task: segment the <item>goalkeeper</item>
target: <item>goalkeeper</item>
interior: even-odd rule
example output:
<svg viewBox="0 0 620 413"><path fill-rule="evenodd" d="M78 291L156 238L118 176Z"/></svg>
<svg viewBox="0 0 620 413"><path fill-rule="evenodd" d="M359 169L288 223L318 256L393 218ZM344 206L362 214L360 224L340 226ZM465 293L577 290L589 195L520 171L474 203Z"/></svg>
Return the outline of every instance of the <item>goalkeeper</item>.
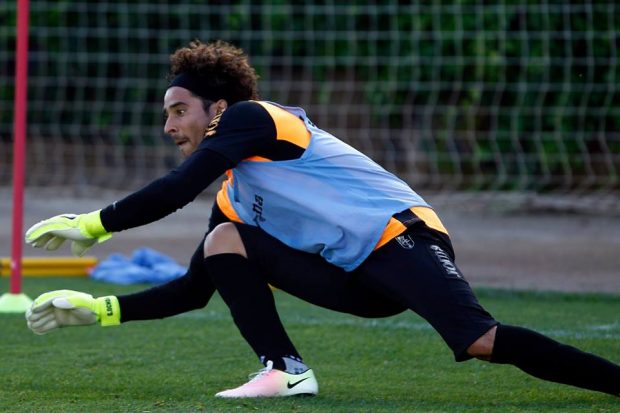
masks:
<svg viewBox="0 0 620 413"><path fill-rule="evenodd" d="M446 342L458 362L474 358L500 364L512 364L534 377L620 396L620 366L527 329L497 322L479 303L457 265L448 233L433 209L405 183L356 150L314 125L302 109L258 100L257 77L244 52L227 43L195 41L171 54L171 80L163 98L164 130L186 158L177 168L141 189L97 211L80 215L59 215L36 224L25 234L28 244L54 251L68 240L77 256L115 232L155 222L189 203L222 174L227 174L214 204L205 237L199 241L186 275L169 283L128 295L95 298L85 293L66 290L48 292L37 298L27 314L28 327L40 335L60 327L100 323L107 327L135 320L160 319L206 306L216 289L228 306L238 329L265 367L251 380L239 387L217 393L218 397L266 397L318 393L317 380L290 340L278 316L269 284L320 307L364 317L387 317L410 309L426 319Z"/></svg>

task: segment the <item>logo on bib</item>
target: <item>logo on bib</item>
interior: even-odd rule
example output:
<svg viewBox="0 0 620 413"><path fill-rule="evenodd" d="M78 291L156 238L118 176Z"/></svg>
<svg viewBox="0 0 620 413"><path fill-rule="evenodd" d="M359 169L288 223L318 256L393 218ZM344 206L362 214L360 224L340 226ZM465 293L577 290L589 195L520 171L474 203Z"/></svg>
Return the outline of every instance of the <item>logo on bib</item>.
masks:
<svg viewBox="0 0 620 413"><path fill-rule="evenodd" d="M260 223L266 220L263 216L263 202L264 202L262 197L256 194L255 195L255 200L252 206L253 207L252 209L255 214L253 220L256 224L256 225L260 227Z"/></svg>
<svg viewBox="0 0 620 413"><path fill-rule="evenodd" d="M402 248L407 249L411 249L414 247L415 243L412 238L408 235L407 234L405 235L401 235L397 237L396 236L396 240Z"/></svg>

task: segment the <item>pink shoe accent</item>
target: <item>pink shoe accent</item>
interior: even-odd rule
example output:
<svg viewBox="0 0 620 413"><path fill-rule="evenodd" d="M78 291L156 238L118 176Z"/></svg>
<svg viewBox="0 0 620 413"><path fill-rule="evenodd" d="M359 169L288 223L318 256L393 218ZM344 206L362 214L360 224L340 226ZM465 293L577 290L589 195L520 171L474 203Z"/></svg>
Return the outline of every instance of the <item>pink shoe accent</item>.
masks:
<svg viewBox="0 0 620 413"><path fill-rule="evenodd" d="M298 395L316 395L318 392L318 384L311 368L302 374L290 374L283 371L273 369L273 365L272 361L268 361L265 368L254 374L250 375L250 381L239 387L223 391L216 394L216 397L231 398L276 397Z"/></svg>

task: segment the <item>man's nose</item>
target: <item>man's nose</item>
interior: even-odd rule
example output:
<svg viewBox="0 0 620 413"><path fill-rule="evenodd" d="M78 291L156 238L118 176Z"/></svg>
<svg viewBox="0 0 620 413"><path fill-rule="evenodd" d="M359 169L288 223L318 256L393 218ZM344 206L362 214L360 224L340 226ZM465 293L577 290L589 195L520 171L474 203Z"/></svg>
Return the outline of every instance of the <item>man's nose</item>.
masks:
<svg viewBox="0 0 620 413"><path fill-rule="evenodd" d="M177 129L175 124L171 117L168 117L164 125L164 132L169 135L177 131Z"/></svg>

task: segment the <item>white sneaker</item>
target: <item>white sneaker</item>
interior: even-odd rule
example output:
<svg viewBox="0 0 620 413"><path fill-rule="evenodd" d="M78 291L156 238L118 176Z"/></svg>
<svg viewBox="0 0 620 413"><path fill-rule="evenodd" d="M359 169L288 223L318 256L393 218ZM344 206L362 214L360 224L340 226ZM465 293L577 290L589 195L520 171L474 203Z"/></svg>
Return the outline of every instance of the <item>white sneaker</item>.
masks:
<svg viewBox="0 0 620 413"><path fill-rule="evenodd" d="M318 384L312 370L310 369L300 374L290 374L279 370L273 369L273 365L272 361L268 361L266 367L258 372L250 375L250 381L239 387L220 392L215 395L216 397L231 398L277 397L283 396L302 395L316 395L318 392Z"/></svg>

